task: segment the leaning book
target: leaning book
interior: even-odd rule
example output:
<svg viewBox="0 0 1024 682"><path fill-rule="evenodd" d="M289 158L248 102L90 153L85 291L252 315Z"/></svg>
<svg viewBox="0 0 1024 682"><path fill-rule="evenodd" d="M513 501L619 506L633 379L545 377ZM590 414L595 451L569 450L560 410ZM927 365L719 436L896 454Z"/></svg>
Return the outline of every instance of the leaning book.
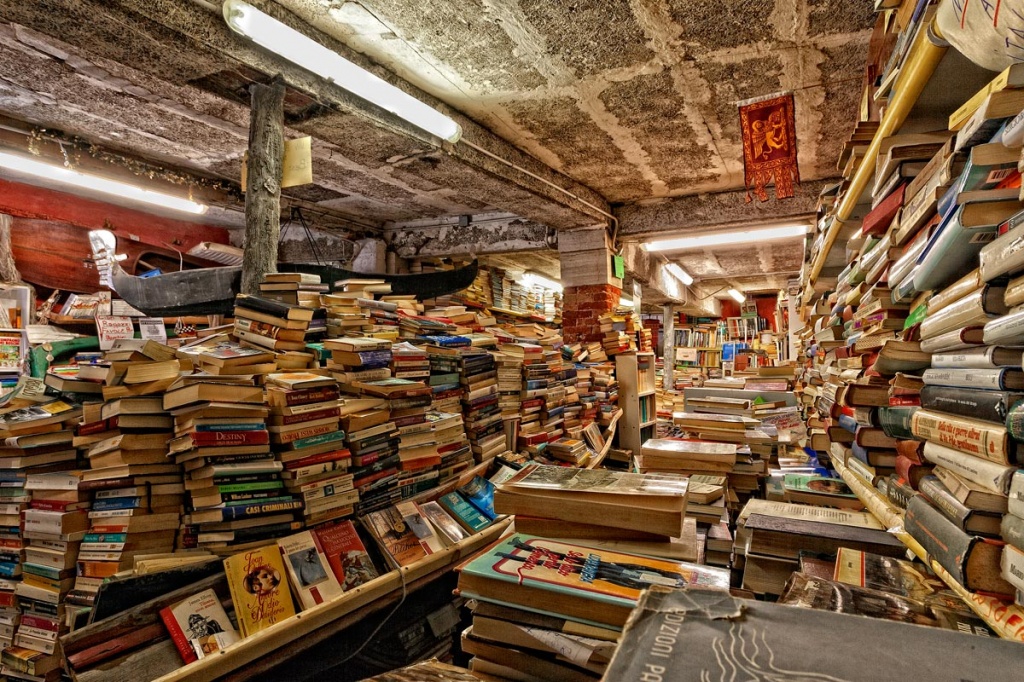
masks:
<svg viewBox="0 0 1024 682"><path fill-rule="evenodd" d="M288 585L284 563L278 546L274 544L233 555L223 561L240 631L244 638L296 614Z"/></svg>
<svg viewBox="0 0 1024 682"><path fill-rule="evenodd" d="M605 680L635 680L656 679L721 681L739 679L752 681L797 680L804 682L911 679L933 682L961 682L965 680L1008 681L1020 678L1020 643L988 637L970 637L948 630L734 598L728 592L703 589L677 590L655 587L643 594L623 633L619 647L606 672ZM871 655L887 651L891 655Z"/></svg>
<svg viewBox="0 0 1024 682"><path fill-rule="evenodd" d="M208 589L160 611L160 616L167 628L173 642L186 664L195 661L227 647L239 640L239 634L234 628L217 595L212 589Z"/></svg>

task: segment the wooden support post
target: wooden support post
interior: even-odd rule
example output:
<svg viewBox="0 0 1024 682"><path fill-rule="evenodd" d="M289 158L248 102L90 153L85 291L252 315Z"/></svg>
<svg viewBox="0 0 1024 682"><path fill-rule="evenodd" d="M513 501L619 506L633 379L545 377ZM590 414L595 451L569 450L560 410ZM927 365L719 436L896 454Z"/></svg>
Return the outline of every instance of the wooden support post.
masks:
<svg viewBox="0 0 1024 682"><path fill-rule="evenodd" d="M0 214L0 281L8 283L13 283L21 281L21 276L17 268L13 255L11 236L12 222L11 216L6 214Z"/></svg>
<svg viewBox="0 0 1024 682"><path fill-rule="evenodd" d="M673 306L669 304L663 306L663 390L674 390L675 386L674 374L675 356L675 345L674 314Z"/></svg>
<svg viewBox="0 0 1024 682"><path fill-rule="evenodd" d="M284 130L283 107L285 88L280 82L269 85L255 84L250 85L251 108L248 149L245 207L246 221L241 289L244 294L259 294L259 283L267 273L276 272L280 226L281 181L284 149Z"/></svg>

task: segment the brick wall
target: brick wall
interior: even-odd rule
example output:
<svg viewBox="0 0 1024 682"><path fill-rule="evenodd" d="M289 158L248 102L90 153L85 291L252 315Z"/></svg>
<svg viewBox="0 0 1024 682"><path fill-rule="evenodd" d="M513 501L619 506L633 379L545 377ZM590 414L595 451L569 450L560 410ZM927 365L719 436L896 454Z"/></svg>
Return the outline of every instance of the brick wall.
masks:
<svg viewBox="0 0 1024 682"><path fill-rule="evenodd" d="M612 311L618 304L621 296L621 289L612 285L603 284L566 287L563 294L563 338L566 343L572 343L592 341L600 341L602 336L600 329L599 318L602 314Z"/></svg>

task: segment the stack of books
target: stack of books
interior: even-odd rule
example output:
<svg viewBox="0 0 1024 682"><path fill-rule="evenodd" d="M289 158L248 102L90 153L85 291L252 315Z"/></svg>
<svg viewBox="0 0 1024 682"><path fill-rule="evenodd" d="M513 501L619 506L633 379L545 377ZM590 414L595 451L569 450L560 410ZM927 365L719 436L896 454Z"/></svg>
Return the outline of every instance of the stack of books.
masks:
<svg viewBox="0 0 1024 682"><path fill-rule="evenodd" d="M360 299L364 294L360 291L340 292L320 295L320 304L325 309L327 332L328 337L333 338L355 333L363 333L371 330L372 324L368 314L368 310L359 304Z"/></svg>
<svg viewBox="0 0 1024 682"><path fill-rule="evenodd" d="M363 440L358 442L350 440L350 446L353 450L355 483L360 492L360 513L392 503L422 488L436 486L441 459L435 445L400 448L400 428L424 423L431 401L431 389L423 382L392 378L378 381L355 382L345 389L358 392L363 397L384 399L389 415L387 432L373 436L371 442L382 446L378 452L384 456L367 462L375 455L359 456L356 452L365 452L367 447L374 447ZM403 491L403 484L410 488Z"/></svg>
<svg viewBox="0 0 1024 682"><path fill-rule="evenodd" d="M495 354L495 358L497 377L497 387L499 398L499 406L503 419L520 417L523 398L521 394L525 385L523 376L524 358L502 351Z"/></svg>
<svg viewBox="0 0 1024 682"><path fill-rule="evenodd" d="M316 308L320 306L320 295L329 291L330 287L328 283L322 283L319 275L304 273L267 273L260 285L260 294L262 298L279 301L289 305Z"/></svg>
<svg viewBox="0 0 1024 682"><path fill-rule="evenodd" d="M226 376L255 377L260 384L266 375L278 371L275 352L259 348L242 346L236 343L226 342L207 348L203 348L195 355L197 367L201 372L218 376Z"/></svg>
<svg viewBox="0 0 1024 682"><path fill-rule="evenodd" d="M566 438L560 438L556 440L548 443L544 453L551 458L577 466L585 466L590 458L590 453L584 441L578 439Z"/></svg>
<svg viewBox="0 0 1024 682"><path fill-rule="evenodd" d="M616 528L625 540L630 533L644 533L679 538L683 532L688 486L686 477L673 474L641 474L530 464L518 472L515 477L498 485L494 495L495 512L502 514L515 514L537 519L545 519L557 526L569 523Z"/></svg>
<svg viewBox="0 0 1024 682"><path fill-rule="evenodd" d="M263 542L295 530L295 511L302 508L290 494L286 496L280 474L283 465L271 454L266 421L268 415L263 390L252 385L224 385L200 381L169 392L164 396L164 402L174 414L176 439L171 443L175 458L183 462L186 473L185 487L189 495L189 511L184 518L183 532L179 542L182 547L200 547L222 554L238 551L236 547Z"/></svg>
<svg viewBox="0 0 1024 682"><path fill-rule="evenodd" d="M239 294L235 302L235 322L232 334L241 341L242 345L275 351L303 351L306 346L306 336L314 317L324 314L320 308L307 307L262 297Z"/></svg>
<svg viewBox="0 0 1024 682"><path fill-rule="evenodd" d="M337 383L333 378L309 372L268 374L266 394L270 407L268 430L271 445L285 469L282 474L285 490L302 500L304 519L309 526L350 515L358 498L347 469L351 462L351 455L344 442L344 433L339 427L340 413L337 401L339 395Z"/></svg>
<svg viewBox="0 0 1024 682"><path fill-rule="evenodd" d="M460 382L459 363L457 357L451 348L469 345L468 340L461 337L450 337L434 339L435 343L426 347L430 369L430 375L428 381L432 391L431 410L447 412L456 411L461 412L462 387Z"/></svg>
<svg viewBox="0 0 1024 682"><path fill-rule="evenodd" d="M505 451L505 435L498 395L497 371L494 356L489 352L474 348L461 348L456 351L460 377L460 383L463 389L462 404L464 420L471 447L477 462L484 462Z"/></svg>
<svg viewBox="0 0 1024 682"><path fill-rule="evenodd" d="M401 315L398 311L402 309L400 303L406 302L405 297L389 296L383 298L392 300L377 300L367 295L356 300L364 316L369 321L369 327L363 325L363 333L369 337L397 341L399 336L399 327ZM415 303L414 299L410 302Z"/></svg>
<svg viewBox="0 0 1024 682"><path fill-rule="evenodd" d="M364 337L346 337L325 340L322 347L331 354L326 366L342 386L358 381L371 381L391 378L392 342L388 340Z"/></svg>
<svg viewBox="0 0 1024 682"><path fill-rule="evenodd" d="M802 553L835 554L841 547L864 550L891 557L902 557L906 547L897 539L869 512L836 509L755 499L747 502L738 518L734 549L734 566L742 567L742 587L760 595L781 595L791 575L800 569L799 557Z"/></svg>
<svg viewBox="0 0 1024 682"><path fill-rule="evenodd" d="M740 505L760 490L763 482L768 476L768 463L773 457L777 457L779 445L777 431L763 427L761 421L753 418L728 414L714 414L690 412L674 412L673 423L683 437L720 444L736 444L735 461L727 470L724 464L705 463L704 472L715 470L728 476L731 503L733 499Z"/></svg>
<svg viewBox="0 0 1024 682"><path fill-rule="evenodd" d="M465 431L463 417L460 412L440 412L431 410L426 414L433 440L441 457L438 484L442 485L458 477L460 473L471 467L474 462L473 454Z"/></svg>
<svg viewBox="0 0 1024 682"><path fill-rule="evenodd" d="M628 313L623 310L601 315L599 319L600 328L603 335L601 344L605 354L610 357L624 352L637 351L635 336L627 333L627 319Z"/></svg>
<svg viewBox="0 0 1024 682"><path fill-rule="evenodd" d="M392 353L392 358L390 366L391 376L398 378L427 382L431 374L431 365L427 351L423 348L405 341L393 345L391 349Z"/></svg>
<svg viewBox="0 0 1024 682"><path fill-rule="evenodd" d="M360 500L356 511L361 515L370 510L391 504L395 497L387 482L396 476L400 460L398 453L399 433L397 426L390 419L390 411L386 400L379 398L357 399L346 399L344 404L357 403L342 416L341 424L346 434L346 442L353 461L349 470L353 477L353 485L360 494Z"/></svg>
<svg viewBox="0 0 1024 682"><path fill-rule="evenodd" d="M677 587L699 585L727 590L730 581L727 570L588 545L566 540L553 540L516 532L459 567L459 593L478 602L473 611L473 625L463 633L462 650L473 656L469 666L475 673L503 679L517 679L516 670L530 670L541 679L599 679L607 670L608 661L621 630L644 590L655 583ZM555 656L570 642L586 642L573 657Z"/></svg>

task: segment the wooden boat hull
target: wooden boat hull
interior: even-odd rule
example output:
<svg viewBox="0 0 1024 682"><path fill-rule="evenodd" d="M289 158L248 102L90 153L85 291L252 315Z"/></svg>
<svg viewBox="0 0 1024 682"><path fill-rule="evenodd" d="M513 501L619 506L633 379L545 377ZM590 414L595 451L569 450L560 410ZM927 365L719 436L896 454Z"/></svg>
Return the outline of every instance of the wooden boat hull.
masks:
<svg viewBox="0 0 1024 682"><path fill-rule="evenodd" d="M240 292L241 266L196 269L145 278L130 275L119 267L115 267L112 273L113 288L122 299L135 308L150 316L167 317L211 314L232 315L235 296ZM381 275L355 272L331 266L296 264L281 264L281 272L300 272L320 275L322 280L330 284L345 279L383 279L390 284L394 295L416 295L420 300L454 293L468 287L475 280L478 270L478 263L475 259L469 266L450 271L404 275Z"/></svg>
<svg viewBox="0 0 1024 682"><path fill-rule="evenodd" d="M297 272L320 275L321 281L332 285L336 282L347 279L380 279L391 285L393 295L415 295L420 300L447 295L466 289L472 284L478 274L479 264L477 260L473 260L470 264L453 270L414 274L389 274L363 273L332 266L321 266L313 264L294 264L280 263L277 269L281 272Z"/></svg>
<svg viewBox="0 0 1024 682"><path fill-rule="evenodd" d="M150 277L136 277L115 266L112 276L112 289L131 306L152 317L166 317L200 315L232 315L235 298L241 287L241 266L206 268L182 271Z"/></svg>
<svg viewBox="0 0 1024 682"><path fill-rule="evenodd" d="M41 288L78 293L93 293L101 288L98 272L94 264L88 230L66 222L18 218L13 218L11 231L12 251L23 280ZM186 254L181 257L173 250L127 239L119 239L119 251L128 257L121 264L127 273L139 273L158 268L164 272L177 272L183 260L186 268L207 268L218 264Z"/></svg>

